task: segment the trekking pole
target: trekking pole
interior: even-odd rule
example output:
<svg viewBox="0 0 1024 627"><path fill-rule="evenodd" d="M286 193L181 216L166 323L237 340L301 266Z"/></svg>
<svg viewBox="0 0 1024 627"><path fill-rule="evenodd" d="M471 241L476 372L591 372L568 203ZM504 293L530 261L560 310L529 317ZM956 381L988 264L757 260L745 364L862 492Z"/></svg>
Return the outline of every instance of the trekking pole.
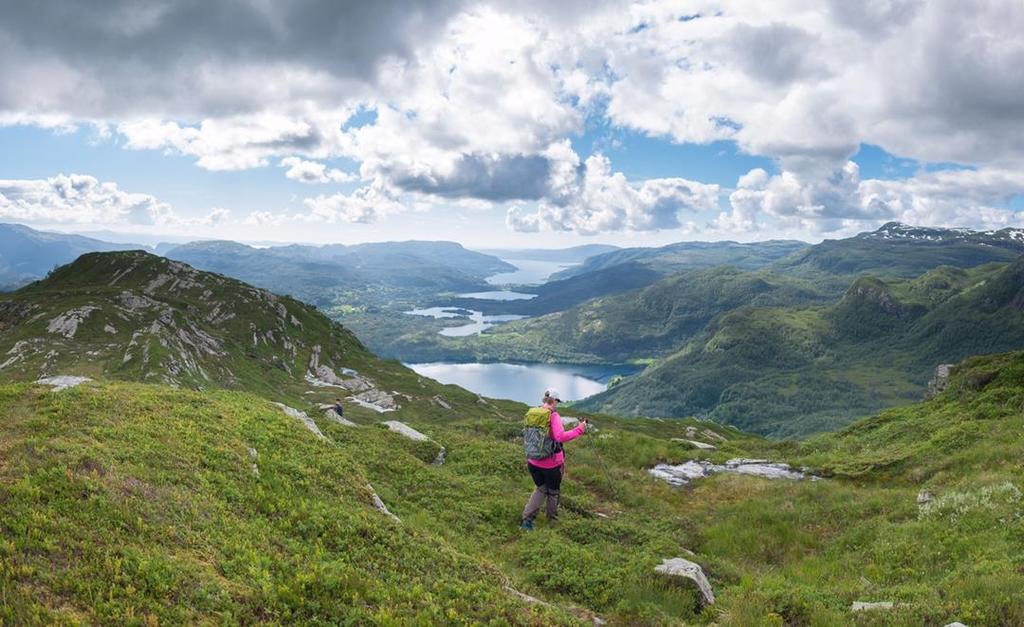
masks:
<svg viewBox="0 0 1024 627"><path fill-rule="evenodd" d="M592 448L605 477L611 491L616 500L621 502L621 498L616 485L613 481L602 454L601 454L595 439L591 445ZM588 418L588 425L590 422Z"/></svg>

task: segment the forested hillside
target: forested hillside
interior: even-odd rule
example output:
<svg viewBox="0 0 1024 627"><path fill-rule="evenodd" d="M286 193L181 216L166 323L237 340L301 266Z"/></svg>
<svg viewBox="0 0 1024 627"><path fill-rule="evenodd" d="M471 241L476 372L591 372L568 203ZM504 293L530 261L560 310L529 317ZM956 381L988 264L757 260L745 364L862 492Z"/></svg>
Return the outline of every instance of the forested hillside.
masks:
<svg viewBox="0 0 1024 627"><path fill-rule="evenodd" d="M936 366L974 355L1024 347L1024 258L1009 265L989 264L967 270L941 267L915 279L859 278L837 304L826 306L769 308L745 306L721 316L677 353L652 366L639 376L581 403L583 407L633 415L678 416L701 415L763 434L790 436L834 429L880 408L910 402L919 397Z"/></svg>

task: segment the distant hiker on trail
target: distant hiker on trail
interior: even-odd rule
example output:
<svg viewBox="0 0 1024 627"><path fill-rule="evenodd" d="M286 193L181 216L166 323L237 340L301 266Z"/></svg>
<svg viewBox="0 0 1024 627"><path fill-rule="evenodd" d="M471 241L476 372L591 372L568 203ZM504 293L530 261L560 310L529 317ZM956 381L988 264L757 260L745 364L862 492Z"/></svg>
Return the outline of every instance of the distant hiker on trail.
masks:
<svg viewBox="0 0 1024 627"><path fill-rule="evenodd" d="M340 418L344 417L344 412L342 404L340 398L336 398L334 403L333 409Z"/></svg>
<svg viewBox="0 0 1024 627"><path fill-rule="evenodd" d="M524 430L524 443L529 471L536 487L524 508L521 527L526 530L532 530L535 518L546 498L546 512L550 521L557 521L560 498L560 486L564 471L564 459L563 444L584 434L588 426L587 418L583 418L578 426L566 432L556 408L561 401L559 392L554 389L547 389L544 394L541 407L531 408L526 415L526 424Z"/></svg>

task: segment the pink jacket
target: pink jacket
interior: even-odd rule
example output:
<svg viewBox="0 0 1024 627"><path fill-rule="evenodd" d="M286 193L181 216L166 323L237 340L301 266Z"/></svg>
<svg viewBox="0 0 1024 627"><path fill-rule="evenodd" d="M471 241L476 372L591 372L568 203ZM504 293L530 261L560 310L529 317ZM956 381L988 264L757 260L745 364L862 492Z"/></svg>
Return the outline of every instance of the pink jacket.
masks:
<svg viewBox="0 0 1024 627"><path fill-rule="evenodd" d="M586 429L582 422L576 427L568 431L564 429L560 416L557 411L552 411L550 419L550 429L552 437L558 442L562 443L570 441L584 434ZM552 469L564 465L564 453L560 451L550 457L537 460L532 459L528 459L528 463L539 468Z"/></svg>

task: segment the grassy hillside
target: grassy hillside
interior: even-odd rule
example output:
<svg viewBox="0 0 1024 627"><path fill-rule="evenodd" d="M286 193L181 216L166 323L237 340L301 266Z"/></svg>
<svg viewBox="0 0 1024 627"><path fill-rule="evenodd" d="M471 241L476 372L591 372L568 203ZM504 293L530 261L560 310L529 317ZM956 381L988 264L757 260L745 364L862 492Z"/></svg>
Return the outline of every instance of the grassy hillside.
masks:
<svg viewBox="0 0 1024 627"><path fill-rule="evenodd" d="M181 263L136 251L88 254L52 273L49 277L0 298L0 371L8 378L27 380L68 371L87 376L162 382L191 387L219 387L296 394L307 390L306 373L320 365L337 370L347 367L371 378L388 376L389 367L369 353L351 333L310 306L222 276L201 272Z"/></svg>
<svg viewBox="0 0 1024 627"><path fill-rule="evenodd" d="M527 535L518 528L519 513L532 486L523 467L520 431L524 405L487 399L419 377L397 364L379 361L314 310L236 282L138 252L88 256L7 300L0 340L44 341L55 354L31 352L0 370L0 619L3 623L110 624L589 624L597 615L613 624L824 625L1019 624L1024 618L1020 556L1024 545L1020 513L1024 416L1024 353L973 359L955 370L944 392L932 401L883 413L837 433L800 443L768 441L708 422L595 417L598 430L569 445L562 520ZM320 345L320 362L341 373L353 363L402 404L386 415L350 402L347 426L320 412L317 403L338 392L304 380L313 365L299 349L291 376L236 373L242 359L230 350L249 328L247 315L293 345ZM148 328L151 351L202 331L225 350L219 364L203 361L204 383L188 377L155 384L154 369L119 369L124 344L103 353L90 328L115 320ZM1018 293L953 272L912 283L865 283L849 297L868 298L885 314L926 317L961 298L975 298L997 317L1019 302ZM646 472L655 464L702 460L720 464L737 457L773 459L810 467L826 481L774 480L722 473L674 489ZM655 575L652 568L671 556L701 563L716 590L717 604L702 607L692 586ZM59 393L27 381L43 374L92 374L99 379ZM50 331L52 312L95 306L68 337L67 315ZM383 428L382 419L399 419L432 439L420 443ZM308 413L320 435L270 402L283 400ZM856 601L894 601L892 611L851 613ZM286 345L261 341L253 345L279 356L292 354ZM125 290L160 303L131 309ZM786 323L807 333L817 324L796 315ZM202 324L214 312L235 314L217 323ZM375 494L399 520L377 510ZM693 438L714 444L714 451L695 448ZM433 464L442 445L448 454L443 465ZM261 365L265 355L257 351L245 359ZM546 601L531 604L520 592Z"/></svg>
<svg viewBox="0 0 1024 627"><path fill-rule="evenodd" d="M749 430L776 436L791 436L838 428L883 407L905 404L919 397L936 366L972 355L1024 347L1024 259L1008 265L991 264L970 269L940 268L914 280L888 280L864 276L854 283L839 302L829 307L740 307L716 319L683 349L615 388L580 403L586 408L632 415L681 416L699 414Z"/></svg>
<svg viewBox="0 0 1024 627"><path fill-rule="evenodd" d="M327 439L320 439L261 397L227 390L198 392L138 383L96 382L58 393L25 383L0 385L0 531L0 620L14 624L322 623L425 624L586 624L595 613L613 624L823 625L1018 624L1024 620L1021 497L1024 414L1024 354L972 360L953 373L947 391L931 402L887 412L836 433L798 444L770 443L703 422L597 419L600 431L570 445L562 523L525 535L515 526L529 487L516 438L522 405L480 402L454 387L442 388L452 409L420 403L404 419L448 448L448 461L440 467L424 461L416 443L375 426L377 415L355 408L353 428L313 415ZM720 474L681 489L668 487L645 473L653 463L764 455L813 466L825 481L789 481ZM685 556L703 565L715 589L717 604L702 608L692 587L657 577L652 570L664 557ZM688 426L717 443L718 451L699 451L669 439L684 436ZM854 601L894 601L892 611L850 612ZM373 509L369 482L401 523ZM542 598L557 607L527 604L507 587ZM918 507L919 491L927 490L934 500Z"/></svg>

